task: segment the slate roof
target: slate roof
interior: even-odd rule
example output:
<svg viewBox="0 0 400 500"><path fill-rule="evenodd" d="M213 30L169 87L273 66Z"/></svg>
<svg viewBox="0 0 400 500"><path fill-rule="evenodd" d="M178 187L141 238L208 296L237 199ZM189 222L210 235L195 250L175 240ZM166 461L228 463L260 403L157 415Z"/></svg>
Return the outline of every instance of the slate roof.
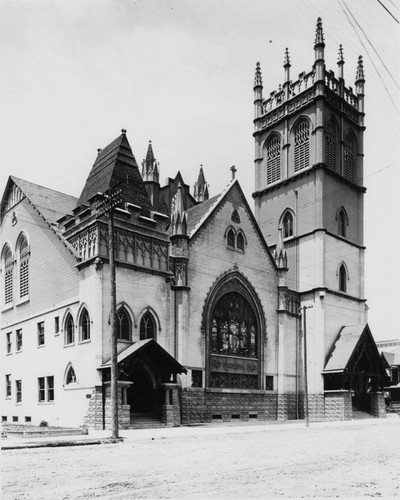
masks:
<svg viewBox="0 0 400 500"><path fill-rule="evenodd" d="M73 208L76 206L77 198L42 186L37 184L32 183L25 180L10 176L10 178L21 190L25 194L29 200L50 223L54 223L63 216L72 212Z"/></svg>
<svg viewBox="0 0 400 500"><path fill-rule="evenodd" d="M344 326L341 330L335 343L333 349L325 367L324 372L336 372L343 371L346 367L355 349L360 338L364 331L368 327L366 323Z"/></svg>
<svg viewBox="0 0 400 500"><path fill-rule="evenodd" d="M151 211L152 206L148 195L136 161L124 131L120 136L99 152L79 199L77 205L85 204L89 204L89 199L99 192L104 193L112 186L117 185L122 191L122 198L123 202L129 202Z"/></svg>

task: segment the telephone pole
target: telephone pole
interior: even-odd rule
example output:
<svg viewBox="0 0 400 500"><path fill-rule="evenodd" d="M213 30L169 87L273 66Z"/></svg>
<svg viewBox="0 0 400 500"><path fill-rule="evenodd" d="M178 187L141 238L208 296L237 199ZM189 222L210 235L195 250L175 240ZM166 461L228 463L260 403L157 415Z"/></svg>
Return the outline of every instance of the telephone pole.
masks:
<svg viewBox="0 0 400 500"><path fill-rule="evenodd" d="M121 189L110 188L107 192L102 195L103 198L97 207L98 215L108 215L108 244L111 288L111 311L110 315L111 339L111 405L112 438L119 438L118 406L118 390L117 343L116 316L116 283L115 260L114 220L114 209L122 204L122 193Z"/></svg>

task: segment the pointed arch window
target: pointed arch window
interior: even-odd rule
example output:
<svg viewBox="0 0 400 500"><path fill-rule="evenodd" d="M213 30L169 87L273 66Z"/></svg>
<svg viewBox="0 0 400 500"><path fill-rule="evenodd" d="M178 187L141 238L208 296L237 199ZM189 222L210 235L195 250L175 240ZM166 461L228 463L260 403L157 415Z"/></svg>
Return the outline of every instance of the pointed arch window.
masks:
<svg viewBox="0 0 400 500"><path fill-rule="evenodd" d="M267 184L271 184L281 179L281 140L278 135L274 135L267 141Z"/></svg>
<svg viewBox="0 0 400 500"><path fill-rule="evenodd" d="M155 321L153 317L149 311L147 311L142 317L140 323L140 340L151 339L155 339L156 330L156 326Z"/></svg>
<svg viewBox="0 0 400 500"><path fill-rule="evenodd" d="M308 120L302 120L296 127L294 131L294 168L295 172L303 169L309 167L310 163L310 128Z"/></svg>
<svg viewBox="0 0 400 500"><path fill-rule="evenodd" d="M327 167L335 172L337 169L337 156L336 125L332 117L327 123L325 127L325 162Z"/></svg>
<svg viewBox="0 0 400 500"><path fill-rule="evenodd" d="M337 218L338 224L338 232L339 236L346 238L348 221L347 214L344 208L343 207L339 210Z"/></svg>
<svg viewBox="0 0 400 500"><path fill-rule="evenodd" d="M235 248L235 234L233 230L234 229L229 229L227 235L227 245L232 248Z"/></svg>
<svg viewBox="0 0 400 500"><path fill-rule="evenodd" d="M117 312L117 338L120 340L124 340L131 341L131 321L129 315L124 307L120 307Z"/></svg>
<svg viewBox="0 0 400 500"><path fill-rule="evenodd" d="M3 258L4 280L4 301L5 305L12 304L13 300L13 266L14 264L12 251L9 245L7 245L3 251Z"/></svg>
<svg viewBox="0 0 400 500"><path fill-rule="evenodd" d="M231 216L231 218L232 222L240 224L241 221L240 218L239 214L237 210L234 210Z"/></svg>
<svg viewBox="0 0 400 500"><path fill-rule="evenodd" d="M356 177L356 142L353 134L350 131L346 136L344 142L344 171L343 173L345 178L355 183Z"/></svg>
<svg viewBox="0 0 400 500"><path fill-rule="evenodd" d="M293 214L288 210L287 210L284 215L282 220L283 232L283 238L287 238L292 237L294 233L293 228L294 227Z"/></svg>
<svg viewBox="0 0 400 500"><path fill-rule="evenodd" d="M65 385L69 385L74 384L77 382L76 374L74 369L72 365L71 364L67 370L65 378Z"/></svg>
<svg viewBox="0 0 400 500"><path fill-rule="evenodd" d="M80 319L79 325L80 329L80 341L86 341L90 340L90 319L89 314L86 308L84 308L81 314Z"/></svg>
<svg viewBox="0 0 400 500"><path fill-rule="evenodd" d="M244 251L244 248L245 242L243 233L240 230L237 235L236 243L237 245L237 249L243 251Z"/></svg>
<svg viewBox="0 0 400 500"><path fill-rule="evenodd" d="M347 291L347 273L346 268L344 264L342 264L339 269L339 289L340 291L345 292Z"/></svg>
<svg viewBox="0 0 400 500"><path fill-rule="evenodd" d="M69 345L74 344L75 340L75 328L73 319L71 314L69 313L68 313L65 320L64 333L64 343L65 345Z"/></svg>
<svg viewBox="0 0 400 500"><path fill-rule="evenodd" d="M19 244L19 272L20 298L28 297L29 293L29 263L30 253L27 239L23 234Z"/></svg>

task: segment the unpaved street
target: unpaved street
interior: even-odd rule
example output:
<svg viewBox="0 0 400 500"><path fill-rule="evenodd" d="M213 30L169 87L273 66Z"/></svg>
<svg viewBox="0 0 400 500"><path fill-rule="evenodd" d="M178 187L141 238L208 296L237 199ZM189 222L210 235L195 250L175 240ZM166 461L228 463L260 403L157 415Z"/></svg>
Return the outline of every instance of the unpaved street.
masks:
<svg viewBox="0 0 400 500"><path fill-rule="evenodd" d="M2 452L2 500L45 499L74 499L193 498L263 498L276 496L285 497L359 497L370 496L389 497L400 496L400 419L389 423L361 422L350 425L336 424L323 425L313 424L308 428L261 426L247 427L225 430L221 427L192 429L186 432L179 429L144 435L131 433L125 442L118 444L73 447L12 450Z"/></svg>

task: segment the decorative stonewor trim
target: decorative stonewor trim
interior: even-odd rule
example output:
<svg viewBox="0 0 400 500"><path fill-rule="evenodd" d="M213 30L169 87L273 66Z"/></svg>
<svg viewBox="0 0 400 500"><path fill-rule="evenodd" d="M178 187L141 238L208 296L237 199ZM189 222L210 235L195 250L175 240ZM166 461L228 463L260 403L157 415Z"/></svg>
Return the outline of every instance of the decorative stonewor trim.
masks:
<svg viewBox="0 0 400 500"><path fill-rule="evenodd" d="M298 316L300 307L300 302L299 293L291 290L286 287L279 287L279 291L278 308L279 311L285 311Z"/></svg>

